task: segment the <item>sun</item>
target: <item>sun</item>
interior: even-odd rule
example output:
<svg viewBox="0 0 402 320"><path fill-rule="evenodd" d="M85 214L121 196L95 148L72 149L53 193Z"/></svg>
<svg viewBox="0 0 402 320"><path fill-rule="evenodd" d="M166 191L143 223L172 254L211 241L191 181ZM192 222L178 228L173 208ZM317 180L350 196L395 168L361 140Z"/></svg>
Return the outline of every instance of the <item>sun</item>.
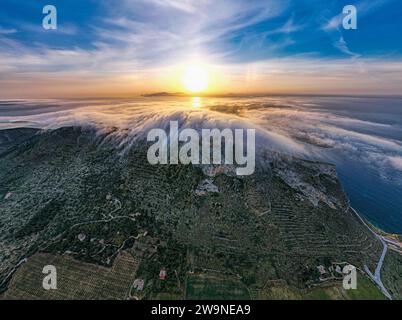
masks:
<svg viewBox="0 0 402 320"><path fill-rule="evenodd" d="M184 85L185 89L193 93L199 93L206 90L208 86L209 78L208 73L206 69L200 66L194 65L196 66L191 66L185 69L182 80Z"/></svg>

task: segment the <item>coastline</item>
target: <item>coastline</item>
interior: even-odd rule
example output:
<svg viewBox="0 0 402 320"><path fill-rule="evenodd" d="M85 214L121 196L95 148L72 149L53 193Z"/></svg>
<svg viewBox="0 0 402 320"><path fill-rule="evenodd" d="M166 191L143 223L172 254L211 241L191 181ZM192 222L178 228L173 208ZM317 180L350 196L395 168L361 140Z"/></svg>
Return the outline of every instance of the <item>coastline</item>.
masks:
<svg viewBox="0 0 402 320"><path fill-rule="evenodd" d="M392 235L386 233L380 229L373 226L363 218L361 216L353 207L349 206L349 207L358 218L370 231L381 243L383 246L383 250L380 256L374 275L365 264L364 270L372 281L374 282L381 291L388 299L393 300L392 296L390 294L387 289L384 285L381 279L381 271L388 249L390 244L398 246L400 250L395 250L401 254L402 254L402 244L391 240L385 237L383 234L390 236Z"/></svg>

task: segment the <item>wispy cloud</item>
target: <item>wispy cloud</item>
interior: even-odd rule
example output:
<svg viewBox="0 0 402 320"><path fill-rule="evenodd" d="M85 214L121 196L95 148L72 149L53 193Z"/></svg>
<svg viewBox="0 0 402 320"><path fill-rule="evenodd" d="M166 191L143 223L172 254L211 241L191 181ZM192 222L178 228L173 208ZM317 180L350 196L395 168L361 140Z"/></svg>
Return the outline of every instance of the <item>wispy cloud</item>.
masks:
<svg viewBox="0 0 402 320"><path fill-rule="evenodd" d="M390 156L388 158L391 164L395 169L401 171L402 173L402 156Z"/></svg>
<svg viewBox="0 0 402 320"><path fill-rule="evenodd" d="M360 1L356 4L354 4L357 10L358 19L360 19L371 13L375 12L376 9L380 9L382 7L396 0L372 0L370 1ZM340 28L342 24L345 15L341 12L328 20L322 25L322 29L327 31Z"/></svg>
<svg viewBox="0 0 402 320"><path fill-rule="evenodd" d="M0 28L0 78L1 84L0 95L22 92L26 94L34 92L49 94L48 88L55 90L54 95L65 93L63 82L70 87L71 94L83 94L83 87L89 87L92 94L102 78L109 80L109 87L120 88L119 93L137 93L151 88L167 90L170 83L165 81L166 88L160 85L177 65L199 60L220 70L226 82L221 85L222 90L247 92L254 91L273 91L288 84L288 90L315 92L355 92L400 93L399 55L388 57L365 56L348 43L339 30L340 15L336 14L321 26L322 17L305 17L304 9L300 12L300 2L275 0L264 1L254 0L191 1L187 0L122 0L118 6L108 1L97 2L97 13L102 12L81 23L61 20L57 32L47 33L41 29L40 21L24 21L19 28ZM360 18L392 0L377 0L369 3L363 2L357 3ZM324 47L323 37L329 36L333 46ZM343 53L341 58L328 50ZM335 5L337 13L341 11L341 7ZM38 91L38 85L47 87ZM232 84L232 90L225 83ZM104 85L98 91L104 92ZM74 84L79 84L79 91ZM31 83L28 89L26 83Z"/></svg>
<svg viewBox="0 0 402 320"><path fill-rule="evenodd" d="M350 56L356 58L362 55L361 54L353 52L349 47L343 35L342 29L343 21L346 15L341 12L334 16L323 24L321 29L331 35L332 33L332 38L336 38L333 42L334 47L338 49L343 53ZM357 19L358 23L366 16L372 13L384 6L394 1L395 0L373 0L371 1L359 1L355 6L357 10Z"/></svg>
<svg viewBox="0 0 402 320"><path fill-rule="evenodd" d="M4 28L0 27L0 35L14 34L18 32L17 29L12 28L8 29L9 28Z"/></svg>
<svg viewBox="0 0 402 320"><path fill-rule="evenodd" d="M341 36L339 40L335 42L334 41L334 46L337 48L342 52L355 58L357 58L362 55L353 52L350 50L346 42L342 36Z"/></svg>

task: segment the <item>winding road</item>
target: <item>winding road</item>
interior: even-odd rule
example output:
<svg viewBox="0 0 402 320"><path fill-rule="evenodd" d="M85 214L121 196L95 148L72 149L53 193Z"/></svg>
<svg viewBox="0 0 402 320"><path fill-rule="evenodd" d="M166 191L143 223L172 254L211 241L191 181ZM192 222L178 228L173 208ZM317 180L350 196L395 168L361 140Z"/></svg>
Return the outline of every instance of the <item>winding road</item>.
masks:
<svg viewBox="0 0 402 320"><path fill-rule="evenodd" d="M362 218L357 212L356 210L351 207L350 208L356 215L360 220L370 231L372 233L379 239L383 246L383 250L379 260L374 274L373 274L365 264L364 268L365 272L369 275L371 279L375 282L382 292L388 299L392 300L392 297L387 290L382 282L381 277L381 271L384 261L388 248L386 241L384 241L383 237L375 232Z"/></svg>

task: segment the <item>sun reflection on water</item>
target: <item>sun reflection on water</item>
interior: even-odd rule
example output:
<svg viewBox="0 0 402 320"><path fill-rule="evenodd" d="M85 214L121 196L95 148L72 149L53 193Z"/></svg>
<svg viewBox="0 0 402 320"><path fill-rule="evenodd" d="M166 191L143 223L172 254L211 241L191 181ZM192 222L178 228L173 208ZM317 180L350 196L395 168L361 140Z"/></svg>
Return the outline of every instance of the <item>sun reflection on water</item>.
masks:
<svg viewBox="0 0 402 320"><path fill-rule="evenodd" d="M200 97L193 97L192 100L192 107L195 108L201 108L202 106L202 102Z"/></svg>

